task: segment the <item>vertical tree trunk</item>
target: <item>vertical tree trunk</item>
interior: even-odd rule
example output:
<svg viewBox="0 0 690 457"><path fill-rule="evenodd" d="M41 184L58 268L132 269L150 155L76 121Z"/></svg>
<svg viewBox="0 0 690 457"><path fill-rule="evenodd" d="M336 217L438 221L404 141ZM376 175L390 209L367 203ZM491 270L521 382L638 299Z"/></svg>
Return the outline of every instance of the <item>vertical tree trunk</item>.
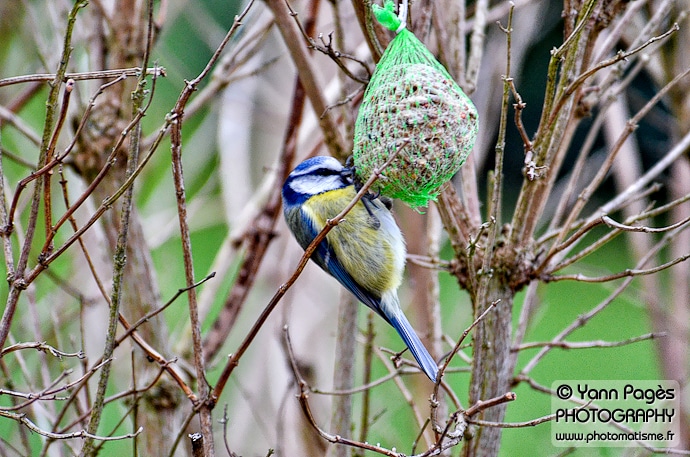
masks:
<svg viewBox="0 0 690 457"><path fill-rule="evenodd" d="M349 292L342 290L338 311L338 319L333 390L350 390L354 385L354 376L357 328L357 316L360 304ZM331 427L332 433L349 438L352 433L352 395L335 395L333 399L333 405L331 421ZM337 445L328 447L327 457L347 457L353 454L353 447Z"/></svg>
<svg viewBox="0 0 690 457"><path fill-rule="evenodd" d="M509 390L513 376L514 367L510 353L512 342L511 338L512 310L514 295L503 276L495 274L489 281L485 303L475 303L475 319L479 316L494 302L500 299L495 309L488 313L473 330L473 362L469 398L470 406L481 400L485 400L505 394ZM464 447L464 457L494 457L498 455L502 429L497 427L476 427L474 431L474 435ZM502 422L505 415L506 403L483 410L476 418L487 421Z"/></svg>

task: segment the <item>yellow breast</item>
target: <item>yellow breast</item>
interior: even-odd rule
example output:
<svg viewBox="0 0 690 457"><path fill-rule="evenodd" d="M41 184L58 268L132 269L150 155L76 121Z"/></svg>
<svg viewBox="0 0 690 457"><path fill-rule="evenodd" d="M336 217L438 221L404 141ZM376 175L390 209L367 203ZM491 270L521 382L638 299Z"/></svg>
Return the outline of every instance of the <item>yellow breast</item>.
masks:
<svg viewBox="0 0 690 457"><path fill-rule="evenodd" d="M384 291L397 289L402 279L402 262L395 258L396 254L404 256L404 252L396 253L384 230L380 230L381 222L370 215L361 200L355 206L336 227L331 230L327 236L327 241L332 247L339 261L358 284L379 298ZM352 200L356 194L353 185L345 188L327 192L313 196L303 205L303 209L318 225L319 229L323 228L328 220L338 215Z"/></svg>

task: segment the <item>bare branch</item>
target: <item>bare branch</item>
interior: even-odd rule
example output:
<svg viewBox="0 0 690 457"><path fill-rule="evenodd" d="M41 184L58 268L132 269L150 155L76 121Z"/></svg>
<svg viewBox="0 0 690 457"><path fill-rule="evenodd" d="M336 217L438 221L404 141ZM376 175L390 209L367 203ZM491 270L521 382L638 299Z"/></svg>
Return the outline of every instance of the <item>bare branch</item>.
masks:
<svg viewBox="0 0 690 457"><path fill-rule="evenodd" d="M573 280L594 283L606 282L627 277L631 277L655 274L690 258L690 253L665 263L652 268L642 269L627 269L621 272L609 275L594 277L590 277L579 273L577 274L549 275L551 274L542 275L541 279L546 282L550 282L564 280Z"/></svg>
<svg viewBox="0 0 690 457"><path fill-rule="evenodd" d="M40 136L36 133L32 127L28 125L17 115L5 107L0 105L0 118L3 122L13 126L23 135L33 143L38 146L41 142ZM30 164L26 162L27 165L35 170L36 164Z"/></svg>
<svg viewBox="0 0 690 457"><path fill-rule="evenodd" d="M24 276L28 261L38 221L38 216L43 178L40 176L31 199L31 205L25 237L14 272L14 277L8 279L10 288L0 324L0 348L5 345L16 309L19 296L27 286L27 282ZM60 61L46 104L46 113L38 161L38 168L43 167L48 160L47 149L55 122L54 116L57 109L57 101L60 88L60 84L64 77L69 62L72 49L72 35L78 12L87 5L85 1L81 0L75 2L68 15ZM8 227L2 227L3 231L8 230L12 223L12 217L11 212L7 219Z"/></svg>
<svg viewBox="0 0 690 457"><path fill-rule="evenodd" d="M619 223L607 216L602 216L602 220L607 226L618 229L624 231L634 232L655 233L661 233L676 229L690 222L690 216L678 222L668 226L659 228L655 228L643 226L633 226Z"/></svg>
<svg viewBox="0 0 690 457"><path fill-rule="evenodd" d="M395 376L391 379L402 396L407 406L410 409L419 429L423 430L428 419L426 419L415 399L409 387L405 384L400 376ZM400 369L403 365L415 368L416 373L422 373L417 364L402 358L400 353L396 353L389 359L383 354L393 352L391 351L375 348L375 353L384 364L391 374L398 373ZM429 445L432 442L428 441Z"/></svg>
<svg viewBox="0 0 690 457"><path fill-rule="evenodd" d="M662 34L651 38L641 45L636 48L626 52L620 51L613 57L597 64L580 75L565 89L556 103L548 124L549 127L555 120L558 112L568 98L587 80L596 73L602 69L613 65L621 61L627 60L631 56L638 54L647 47L658 41L664 40L672 34L679 30L678 24L674 24L669 30Z"/></svg>
<svg viewBox="0 0 690 457"><path fill-rule="evenodd" d="M129 241L130 218L132 213L134 203L133 185L125 190L121 204L120 223L114 257L111 299L108 316L106 339L103 351L103 359L111 359L115 348L117 324L120 313L120 304L123 299L124 272ZM88 431L94 435L98 429L101 419L110 373L111 364L106 364L100 373L96 395L89 420ZM128 147L128 154L126 166L126 175L129 179L136 172L139 160L141 132L142 128L140 122L133 123L132 133ZM132 108L134 113L144 113L147 107L145 86L146 80L145 75L141 74L136 89L132 94ZM152 36L153 0L148 0L147 6L148 16L148 37L144 54L142 67L147 68ZM96 450L92 438L86 437L79 456L96 456ZM140 120L141 116L133 116Z"/></svg>
<svg viewBox="0 0 690 457"><path fill-rule="evenodd" d="M517 395L513 392L509 392L501 396L482 401L481 400L476 403L471 407L464 412L464 416L470 418L475 415L487 409L498 405L504 403L517 400Z"/></svg>
<svg viewBox="0 0 690 457"><path fill-rule="evenodd" d="M519 428L535 426L540 424L546 422L556 419L556 413L544 416L529 421L521 422L508 423L504 422L496 422L486 421L475 419L468 419L469 423L481 426L489 427L506 428Z"/></svg>
<svg viewBox="0 0 690 457"><path fill-rule="evenodd" d="M1 358L10 353L18 350L31 349L35 349L45 353L49 353L55 357L59 358L66 357L75 357L81 359L85 358L85 354L81 351L74 353L63 352L44 342L26 342L24 343L16 343L5 348L0 351L0 358Z"/></svg>
<svg viewBox="0 0 690 457"><path fill-rule="evenodd" d="M35 402L41 400L65 400L70 401L71 397L67 398L56 397L58 393L65 392L73 387L81 384L87 380L100 369L105 365L111 363L112 359L104 361L100 361L80 377L73 381L58 387L54 387L71 373L71 370L62 372L58 378L40 392L22 393L13 391L10 395L26 398L28 401L4 409L8 411L19 410L23 409Z"/></svg>
<svg viewBox="0 0 690 457"><path fill-rule="evenodd" d="M305 34L305 37L309 43L310 47L326 55L334 61L345 75L351 79L362 84L367 84L372 75L371 71L365 63L353 56L334 49L332 43L333 34L329 33L327 42L321 33L318 38L319 38L322 44L320 45L312 38ZM369 76L366 78L362 78L352 73L348 67L343 63L343 59L353 61L359 64ZM304 34L305 33L301 26L300 24L300 28Z"/></svg>
<svg viewBox="0 0 690 457"><path fill-rule="evenodd" d="M298 133L303 121L306 96L302 83L297 79L295 83L288 121L283 143L275 169L271 176L266 178L264 186L265 191L257 193L257 197L264 193L268 194L261 207L249 221L245 228L240 231L233 242L236 246L245 246L246 252L253 253L244 258L240 266L237 280L225 300L222 310L205 338L203 344L205 357L209 360L217 354L232 328L255 281L257 273L274 235L274 228L281 206L280 187L287 176L297 154ZM310 22L315 24L315 20Z"/></svg>
<svg viewBox="0 0 690 457"><path fill-rule="evenodd" d="M643 116L673 87L690 73L690 68L676 77L653 96L651 100L627 123L628 127L619 138L608 155L605 162L587 187L581 192L564 225L566 227L570 226L589 200L591 196L605 178L618 152L628 137L632 133ZM612 209L628 199L646 186L679 156L684 153L690 143L690 134L686 134L684 138L659 162L627 189L597 211L596 215L609 214ZM552 250L556 248L567 234L566 231L562 231L556 243L552 246Z"/></svg>
<svg viewBox="0 0 690 457"><path fill-rule="evenodd" d="M564 349L604 348L618 347L627 345L642 341L650 340L666 336L666 333L648 333L639 336L620 341L606 341L602 340L578 342L557 341L524 343L513 349L515 351L519 351L527 349L542 347L556 347Z"/></svg>
<svg viewBox="0 0 690 457"><path fill-rule="evenodd" d="M70 79L77 81L82 80L92 80L107 79L125 77L135 77L139 78L141 74L141 68L133 67L135 68L129 68L106 70L101 70L77 73L66 73L61 76L63 83ZM56 74L35 74L31 75L24 75L16 77L4 78L0 79L0 87L29 82L48 82L56 80ZM161 76L165 77L166 73L165 68L156 66L157 67L147 68L146 75L158 77Z"/></svg>
<svg viewBox="0 0 690 457"><path fill-rule="evenodd" d="M24 425L32 431L42 436L56 440L61 440L79 438L86 438L101 441L114 441L134 438L140 434L143 430L142 426L134 433L118 436L113 436L109 437L92 434L84 430L71 433L55 433L44 430L40 428L35 424L23 413L13 413L0 409L0 416L14 420Z"/></svg>
<svg viewBox="0 0 690 457"><path fill-rule="evenodd" d="M583 326L591 319L609 306L631 283L634 277L628 276L621 285L618 286L609 296L588 312L580 316L557 335L553 338L552 342L560 342L577 329ZM643 266L661 250L675 234L677 234L679 229L666 234L660 241L656 243L648 253L639 260L637 267L639 269ZM549 346L541 349L523 368L519 375L527 375L538 363L554 346Z"/></svg>

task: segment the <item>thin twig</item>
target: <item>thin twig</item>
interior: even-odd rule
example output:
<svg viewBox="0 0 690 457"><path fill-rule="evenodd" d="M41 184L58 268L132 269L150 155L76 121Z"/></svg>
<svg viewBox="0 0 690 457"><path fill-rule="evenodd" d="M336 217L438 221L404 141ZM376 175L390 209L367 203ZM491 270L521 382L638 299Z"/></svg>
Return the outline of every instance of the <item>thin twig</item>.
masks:
<svg viewBox="0 0 690 457"><path fill-rule="evenodd" d="M487 409L507 402L514 401L518 398L514 392L508 392L506 394L486 400L481 400L476 403L471 407L464 411L464 416L469 418Z"/></svg>
<svg viewBox="0 0 690 457"><path fill-rule="evenodd" d="M80 377L73 381L65 384L59 387L55 387L58 383L68 375L71 374L71 370L65 371L53 382L46 388L39 392L32 392L28 394L21 394L17 392L13 393L16 395L23 396L29 400L11 407L3 408L8 411L15 410L22 410L38 400L65 400L70 401L71 397L60 398L56 396L58 393L65 392L73 387L83 383L86 381L103 366L112 362L112 359L106 361L102 361L94 366Z"/></svg>
<svg viewBox="0 0 690 457"><path fill-rule="evenodd" d="M443 375L447 370L450 362L456 353L460 350L463 342L473 328L477 326L481 320L485 318L488 313L494 309L499 301L495 301L479 316L475 320L463 333L460 338L451 351L445 358L444 362L439 369L439 375L432 394L432 408L431 417L434 428L438 431L440 430L440 423L437 408L433 405L437 405L439 396L439 387L443 385L447 392L452 392L449 388L448 390L442 381Z"/></svg>
<svg viewBox="0 0 690 457"><path fill-rule="evenodd" d="M417 373L421 374L421 371L416 364L409 360L403 359L400 355L408 349L406 349L401 352L395 352L380 348L374 348L374 352L384 364L390 373L398 373L403 366L415 367ZM427 421L416 402L413 394L403 381L400 376L394 376L392 380L402 396L405 402L411 411L419 429L423 429ZM386 357L387 354L393 353L393 357ZM428 441L429 446L432 441Z"/></svg>
<svg viewBox="0 0 690 457"><path fill-rule="evenodd" d="M120 76L107 83L101 85L94 95L91 98L87 107L82 116L81 121L70 144L63 153L58 156L53 157L44 165L19 182L12 201L9 213L9 219L7 223L8 229L12 228L14 221L14 215L19 201L19 197L26 186L31 182L43 176L48 174L56 167L61 164L73 148L79 135L86 123L92 110L95 105L96 98L100 95L108 88L125 80L124 76ZM112 158L126 136L124 132L119 141L112 150L110 156L106 161L106 165L99 175L84 193L75 206L68 206L68 210L60 219L52 229L47 232L47 243L51 242L55 233L59 228L81 205L91 193L92 189L99 184L107 169L112 163ZM125 130L129 133L130 125Z"/></svg>
<svg viewBox="0 0 690 457"><path fill-rule="evenodd" d="M577 41L580 33L588 22L588 19L591 15L596 2L592 1L588 1L586 4L585 9L581 11L574 11L579 17L579 21L568 35L561 46L552 50L551 52L552 56L558 59L562 58L565 53L572 44Z"/></svg>
<svg viewBox="0 0 690 457"><path fill-rule="evenodd" d="M663 264L653 267L645 269L627 269L623 271L609 275L594 277L587 276L579 273L577 274L550 275L550 274L543 275L539 278L546 282L551 282L565 280L574 280L582 282L597 283L606 282L627 277L633 277L654 274L669 268L690 258L690 253L688 253Z"/></svg>
<svg viewBox="0 0 690 457"><path fill-rule="evenodd" d="M177 298L192 288L196 288L216 276L215 272L211 272L207 276L193 284L179 289L177 291L168 301L159 307L149 312L134 323L128 326L125 332L119 336L118 341L120 343L140 326L166 309L177 300Z"/></svg>
<svg viewBox="0 0 690 457"><path fill-rule="evenodd" d="M344 97L337 101L327 106L326 109L327 111L342 106L346 105L352 102L357 98L362 96L364 89L362 85L353 92L344 96ZM325 112L320 115L323 116L325 115Z"/></svg>
<svg viewBox="0 0 690 457"><path fill-rule="evenodd" d="M322 44L320 45L312 38L305 34L305 33L300 23L300 28L302 31L311 48L316 50L326 55L334 61L347 77L355 81L366 85L371 77L372 72L364 62L352 55L335 50L332 45L332 33L329 33L327 42L320 33L318 38L319 38ZM364 69L368 76L367 78L363 78L356 75L343 63L343 59L353 61L359 64Z"/></svg>
<svg viewBox="0 0 690 457"><path fill-rule="evenodd" d="M655 233L663 233L680 227L690 222L690 216L682 220L668 226L657 228L642 226L633 226L620 223L607 216L602 216L602 220L607 226L618 229L624 231L632 232Z"/></svg>
<svg viewBox="0 0 690 457"><path fill-rule="evenodd" d="M555 257L559 253L566 250L570 247L574 245L577 241L581 239L593 229L603 224L602 218L596 218L581 226L567 239L549 252L544 258L540 267L535 269L535 273L539 273L542 269L549 265L551 259ZM563 228L555 234L557 237L566 229ZM554 267L551 271L556 271Z"/></svg>
<svg viewBox="0 0 690 457"><path fill-rule="evenodd" d="M585 314L578 316L575 320L552 339L552 342L560 342L577 329L582 327L594 317L613 303L616 298L626 290L634 278L633 276L628 276L609 296ZM674 236L678 234L680 229L677 229L664 235L660 241L656 243L648 253L637 262L637 269L641 268L673 239ZM521 370L520 375L527 375L556 345L542 348Z"/></svg>
<svg viewBox="0 0 690 457"><path fill-rule="evenodd" d="M198 405L186 416L180 427L180 432L176 435L169 452L168 456L171 457L175 456L175 454L177 447L181 441L186 435L188 429L193 420L196 416L198 412Z"/></svg>
<svg viewBox="0 0 690 457"><path fill-rule="evenodd" d="M363 350L364 355L362 380L364 386L369 386L374 383L372 381L372 365L374 350L375 329L374 326L374 312L370 310L367 314L365 340ZM369 431L371 426L370 414L371 406L371 390L368 388L363 391L361 402L360 431L359 429L359 441L365 441L369 435ZM395 375L389 373L390 378Z"/></svg>
<svg viewBox="0 0 690 457"><path fill-rule="evenodd" d="M415 375L420 373L420 372L416 365L410 361L409 366L405 363L405 367L401 367L395 370L391 371L387 374L365 384L348 389L326 390L313 387L310 387L310 392L320 395L335 396L347 396L359 393L365 393L373 388L386 383L397 376L404 375ZM455 372L459 370L447 370Z"/></svg>
<svg viewBox="0 0 690 457"><path fill-rule="evenodd" d="M182 141L181 134L184 110L192 94L196 89L198 85L210 72L225 48L242 24L242 21L250 11L255 2L250 0L242 12L236 16L230 29L216 49L204 68L193 80L187 82L184 89L180 94L170 117L174 118L171 127L170 135L171 141L171 154L173 166L173 178L176 191L178 219L180 230L185 276L188 287L195 284L193 260L191 249L191 236L187 213L182 161ZM199 396L203 401L199 405L201 432L206 438L203 443L203 450L206 455L213 455L214 444L211 411L215 402L208 403L205 401L209 396L210 389L205 378L205 362L198 307L196 289L192 288L188 290L188 303L190 323L192 332L192 343L195 368L199 391Z"/></svg>
<svg viewBox="0 0 690 457"><path fill-rule="evenodd" d="M643 44L646 39L656 33L663 26L671 22L669 16L670 12L674 11L673 5L675 0L663 0L655 7L655 11L651 17L645 19L643 28L636 33L632 41L629 45L629 48L636 48ZM593 61L597 62L602 60L605 53L608 53L612 46L620 41L619 30L629 17L633 17L636 10L644 6L640 4L630 4L626 9L624 16L614 30L608 36L606 42L599 47L600 51ZM627 61L621 61L613 66L608 75L606 75L598 86L599 91L603 93L609 92L606 89L610 87L621 77L627 66ZM646 67L649 65L650 55L658 51L658 46L657 49L641 55L638 64L641 63ZM687 10L681 10L675 20L675 24L682 24L687 14ZM625 79L629 78L631 73L637 73L628 71Z"/></svg>
<svg viewBox="0 0 690 457"><path fill-rule="evenodd" d="M148 152L135 169L125 180L115 192L105 199L86 223L58 248L45 257L41 257L39 262L24 279L24 285L31 284L36 278L43 271L66 250L73 244L92 226L98 221L105 212L112 208L113 204L132 186L155 152L164 134L160 133L157 141L152 144ZM122 132L116 144L112 147L110 156L97 176L79 198L67 211L55 225L60 225L69 219L79 205L84 203L115 163L118 149L143 117L151 102L155 85L154 79L149 99L145 107L138 110L132 120ZM53 237L48 237L47 242L51 241Z"/></svg>
<svg viewBox="0 0 690 457"><path fill-rule="evenodd" d="M578 342L554 341L524 343L513 349L513 351L518 351L535 348L544 347L556 347L564 349L604 348L625 346L631 344L642 341L650 340L666 336L666 333L648 333L639 336L620 341L605 341L601 340Z"/></svg>
<svg viewBox="0 0 690 457"><path fill-rule="evenodd" d="M250 71L240 75L234 73L261 52L261 47L269 37L274 24L272 19L260 17L264 21L260 23L253 22L252 27L258 30L251 33L247 30L247 35L239 39L232 51L220 59L212 73L207 85L201 88L185 109L185 116L189 118L208 105L208 102L218 95L225 88L240 79L258 74L266 69L279 59L278 57L269 60ZM271 16L266 13L266 17Z"/></svg>
<svg viewBox="0 0 690 457"><path fill-rule="evenodd" d="M482 262L482 270L483 274L479 279L477 289L474 290L476 297L475 315L484 312L481 308L485 306L488 297L490 274L486 274L491 270L495 251L494 247L502 224L502 215L504 176L503 172L505 149L505 139L508 115L508 105L511 92L511 61L512 27L514 8L510 8L507 26L502 29L506 35L507 49L505 73L506 75L503 82L503 92L498 136L495 147L495 164L493 172L493 179L488 211L489 221L493 226L488 229L487 249L484 250L484 256ZM494 307L497 303L492 303L487 309ZM471 257L468 263L473 264Z"/></svg>
<svg viewBox="0 0 690 457"><path fill-rule="evenodd" d="M583 68L586 50L593 41L589 39L591 35L591 28L586 28L585 24L591 23L590 15L595 7L601 3L594 0L587 0L582 4L578 4L577 10L566 9L569 19L571 11L578 16L579 21L578 27L566 28L567 37L560 51L554 49L547 70L545 96L538 128L533 141L535 167L547 167L537 180L531 181L524 179L513 214L510 244L521 249L529 246L540 221L547 199L550 194L559 169L562 165L567 147L572 140L578 122L572 122L577 93L564 101L564 106L556 110L553 105L570 80L576 78ZM552 124L548 122L553 112L557 113L557 120ZM566 55L561 55L567 49Z"/></svg>
<svg viewBox="0 0 690 457"><path fill-rule="evenodd" d="M584 207L589 201L595 190L599 187L606 177L618 152L627 139L633 132L642 118L658 103L667 92L690 73L690 68L677 76L659 91L628 121L626 130L620 136L607 156L606 160L590 183L580 194L577 201L571 210L563 226L568 227L577 218ZM611 213L611 207L625 201L645 186L664 169L671 164L670 160L684 153L690 141L690 132L660 161L626 190L618 195L610 202L598 209L596 216ZM567 230L562 230L551 248L548 256L551 256L553 251L557 249L567 234Z"/></svg>
<svg viewBox="0 0 690 457"><path fill-rule="evenodd" d="M28 392L30 393L16 391L8 389L0 389L0 395L7 395L13 397L28 399L29 401L10 407L3 407L2 409L6 411L20 410L38 400L48 400L52 401L56 400L60 401L66 399L66 397L60 397L56 394L67 389L67 387L61 387L57 389L53 389L54 386L71 374L72 370L65 370L46 388L39 392Z"/></svg>
<svg viewBox="0 0 690 457"><path fill-rule="evenodd" d="M507 423L505 422L497 422L487 421L476 419L468 419L468 422L475 425L487 427L510 428L519 428L530 427L538 425L542 423L554 420L556 417L556 413L548 415L528 421L522 422Z"/></svg>
<svg viewBox="0 0 690 457"><path fill-rule="evenodd" d="M132 388L125 391L118 392L109 397L106 397L103 404L106 405L131 396L137 396L151 392L152 387L157 384L161 377L166 372L165 367L160 367L147 385L139 389ZM88 419L92 412L90 408L82 412L82 414L74 419L62 428L61 432L64 432L76 426L76 424L82 423ZM89 377L86 373L80 381L85 384ZM73 394L68 401L72 400L74 397L74 392ZM96 370L92 368L91 372L95 372ZM56 427L59 421L55 421ZM79 406L77 406L77 410L79 410Z"/></svg>
<svg viewBox="0 0 690 457"><path fill-rule="evenodd" d="M80 197L74 205L70 206L57 222L48 235L42 251L42 256L45 257L49 252L49 247L53 240L58 230L88 198L92 192L105 176L110 167L115 164L117 152L127 136L130 132L140 130L139 123L141 119L148 110L153 100L155 94L156 80L155 76L152 80L152 86L148 94L148 100L142 105L146 92L144 88L145 80L140 81L138 90L142 91L138 105L134 111L134 118L122 132L118 141L112 149L106 164L95 179L90 184L88 188ZM114 195L121 195L126 193L131 187L130 185L139 174L145 164L145 160L138 164L138 160L134 169L131 173L126 175L125 183L121 187L121 192ZM76 141L78 135L76 135L69 147L59 156L55 157L53 161L45 166L41 171L49 171L51 166L53 167L61 163L70 152ZM85 123L93 105L90 104L85 112L79 127L80 130ZM104 85L94 96L94 98L100 94L103 89L110 86ZM114 83L121 80L116 79L110 83ZM130 149L132 138L130 134ZM137 140L137 148L139 149L139 143Z"/></svg>
<svg viewBox="0 0 690 457"><path fill-rule="evenodd" d="M44 430L39 427L27 418L26 414L20 413L13 413L0 409L0 416L14 420L24 425L32 431L42 436L55 440L61 440L79 438L84 438L101 441L114 441L133 438L138 435L143 431L143 427L140 427L136 432L124 435L108 437L100 436L90 433L85 430L71 433L55 433Z"/></svg>
<svg viewBox="0 0 690 457"><path fill-rule="evenodd" d="M67 357L75 357L81 359L85 357L84 351L81 351L74 353L63 352L44 342L25 342L23 343L17 343L0 350L0 358L1 358L10 353L18 350L31 349L35 349L42 352L46 352L58 358Z"/></svg>
<svg viewBox="0 0 690 457"><path fill-rule="evenodd" d="M85 80L118 78L124 75L126 77L140 77L142 68L134 67L119 69L103 70L75 73L64 73L61 77L61 81L66 82L69 78L76 81ZM31 75L25 75L0 79L0 87L16 84L32 82L50 82L56 80L56 74L33 74ZM146 75L155 76L166 76L165 68L156 66L146 70Z"/></svg>
<svg viewBox="0 0 690 457"><path fill-rule="evenodd" d="M114 257L112 288L105 345L103 352L103 359L111 359L115 348L118 317L121 318L120 307L122 300L127 251L129 240L130 217L133 209L134 186L130 186L124 192L121 206L120 223ZM106 391L108 387L111 364L106 364L101 371L98 383L97 391L89 420L88 431L93 435L98 430L102 415ZM128 179L136 172L139 160L142 131L141 123L137 122L133 127L129 142L128 153L125 175ZM132 109L135 118L139 112L145 112L151 101L153 93L149 94L148 106L146 100L147 91L145 89L146 75L142 73L139 77L136 89L132 94ZM144 52L142 68L147 68L149 55L153 38L153 0L148 0L147 5L148 18L147 29L147 38ZM81 450L80 456L87 456L96 455L97 451L92 439L87 437Z"/></svg>
<svg viewBox="0 0 690 457"><path fill-rule="evenodd" d="M447 185L443 189L438 198L438 203L437 207L450 242L457 258L463 258L473 230L473 225L471 216L467 209L462 203L461 199L453 185Z"/></svg>
<svg viewBox="0 0 690 457"><path fill-rule="evenodd" d="M106 302L109 302L110 298L92 260L91 256L83 239L79 237L78 241L80 249L85 259L92 277L93 277L99 291ZM59 166L59 171L61 178L60 183L62 190L63 201L67 209L71 206L69 196L68 183L63 171L63 167ZM76 220L72 214L69 218L70 225L75 232L79 231L78 225ZM48 270L48 274L50 275L50 270Z"/></svg>
<svg viewBox="0 0 690 457"><path fill-rule="evenodd" d="M656 42L665 39L672 34L679 30L678 24L674 24L669 30L658 36L654 36L641 45L629 51L619 52L613 57L597 64L580 75L564 89L559 98L556 102L550 118L547 124L548 129L555 121L558 113L569 97L587 80L596 73L604 68L609 67L619 62L626 60L630 57L639 53L647 47Z"/></svg>
<svg viewBox="0 0 690 457"><path fill-rule="evenodd" d="M75 84L74 79L68 79L65 84L63 91L63 98L59 114L50 140L47 149L46 154L49 161L55 158L55 150L58 139L67 116L67 112L69 107L69 103ZM52 173L46 173L43 183L44 224L46 237L48 238L53 234L52 217L53 210L52 203L51 183ZM47 246L44 248L47 253L52 249L52 242L47 242Z"/></svg>
<svg viewBox="0 0 690 457"><path fill-rule="evenodd" d="M136 332L121 313L118 313L118 320L125 330L126 335L131 337L135 342L146 354L147 358L154 362L158 363L162 370L168 372L172 379L176 382L187 397L194 403L198 401L197 397L186 383L182 377L172 366L172 362L166 359ZM118 338L115 342L115 347L120 345L124 338ZM143 317L140 322L145 320Z"/></svg>
<svg viewBox="0 0 690 457"><path fill-rule="evenodd" d="M550 274L563 269L581 260L599 249L614 239L624 231L614 228L613 230L601 236L593 242L580 250L575 254L562 260L554 266L549 267L546 271ZM573 235L554 251L552 255L545 257L542 263L545 267L549 263L554 264L549 260L556 255L561 258L574 248L576 244L590 229L603 224L603 218L595 218L589 222L579 221L573 224L576 227L582 224ZM660 207L644 211L633 217L627 219L626 223L630 224L640 220L646 219L663 213L677 204L676 201ZM660 186L655 185L640 193L638 197L642 199L659 190ZM539 276L544 268L540 266L534 272L535 275ZM627 203L632 203L638 199L627 201Z"/></svg>
<svg viewBox="0 0 690 457"><path fill-rule="evenodd" d="M12 126L32 143L37 146L40 146L41 138L34 130L31 126L30 126L17 115L6 107L0 105L0 119L5 124ZM29 168L34 169L36 168L36 164L28 161L20 157L15 158L8 154L13 160L18 161Z"/></svg>

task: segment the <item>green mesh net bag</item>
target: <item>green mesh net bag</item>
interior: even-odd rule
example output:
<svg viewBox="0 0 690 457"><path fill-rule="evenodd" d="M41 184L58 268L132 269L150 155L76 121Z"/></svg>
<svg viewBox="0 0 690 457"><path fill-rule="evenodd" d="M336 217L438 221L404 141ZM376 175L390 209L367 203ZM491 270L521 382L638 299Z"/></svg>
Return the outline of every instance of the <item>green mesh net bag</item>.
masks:
<svg viewBox="0 0 690 457"><path fill-rule="evenodd" d="M364 181L396 151L404 145L397 157L384 171L377 182L378 191L383 195L402 200L413 208L425 207L440 193L442 185L449 181L465 161L473 146L478 131L478 116L473 103L426 47L405 26L406 11L399 17L395 15L393 2L388 0L383 8L373 4L374 14L380 23L397 34L384 52L366 89L355 124L353 157L358 177Z"/></svg>

